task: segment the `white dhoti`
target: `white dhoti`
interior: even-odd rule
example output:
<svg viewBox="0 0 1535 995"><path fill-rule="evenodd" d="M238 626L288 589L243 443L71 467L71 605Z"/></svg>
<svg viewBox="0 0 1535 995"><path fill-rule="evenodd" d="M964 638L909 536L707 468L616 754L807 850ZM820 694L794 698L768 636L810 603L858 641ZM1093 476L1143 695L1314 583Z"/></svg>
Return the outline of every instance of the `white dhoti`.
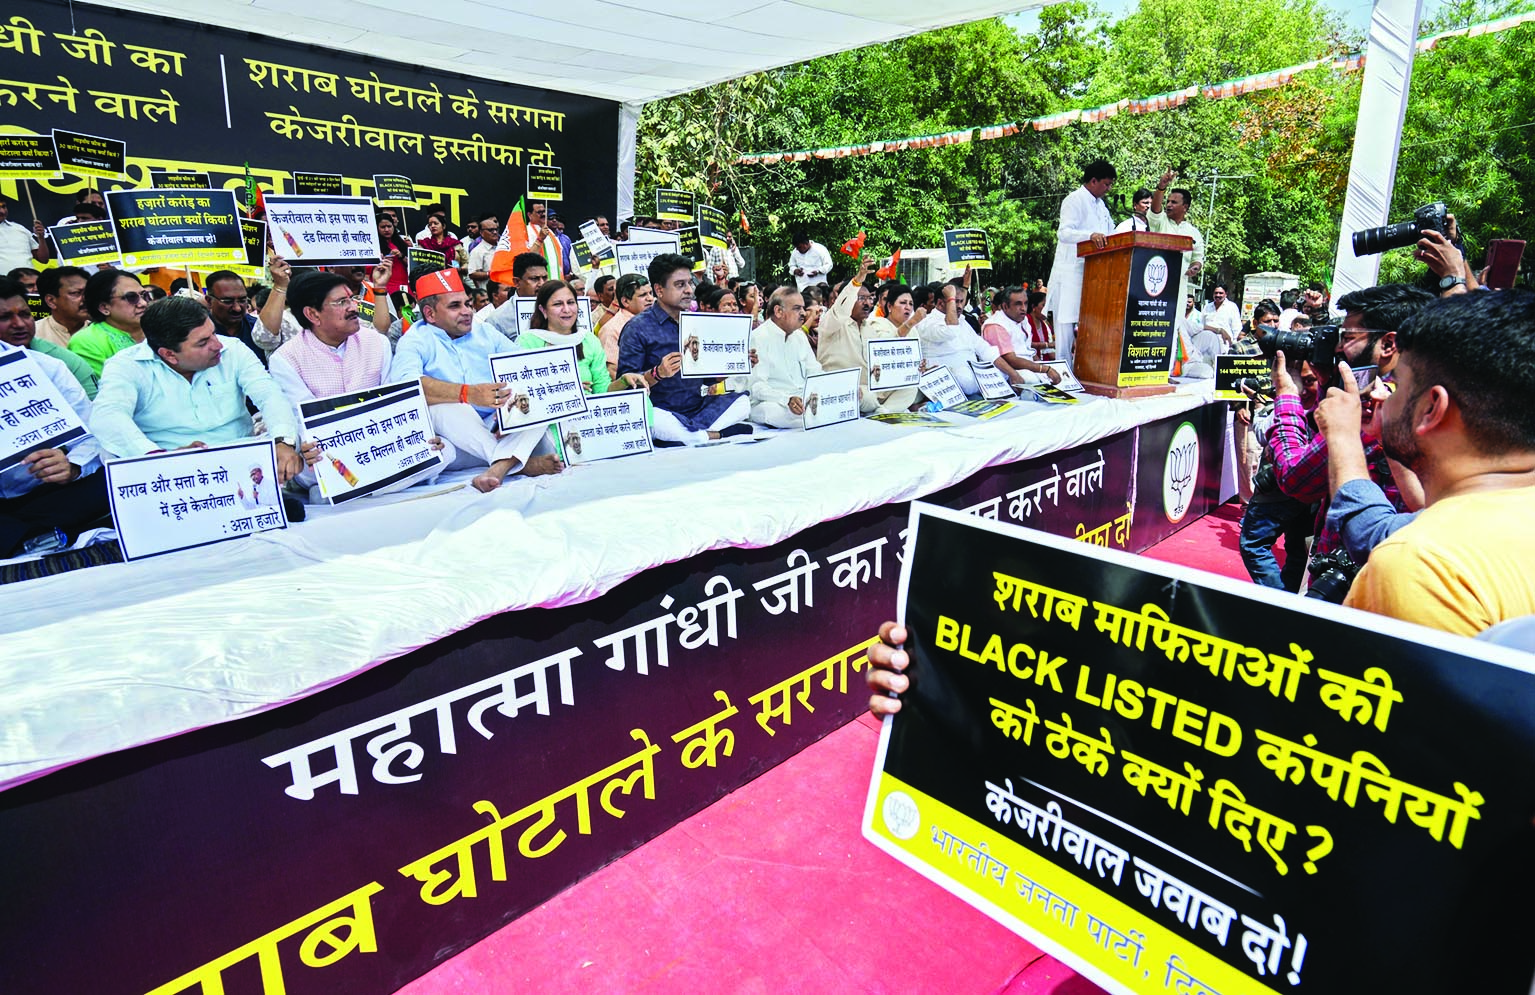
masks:
<svg viewBox="0 0 1535 995"><path fill-rule="evenodd" d="M1057 322L1055 326L1056 336L1056 360L1065 362L1068 370L1074 370L1074 346L1078 322L1074 321L1068 322Z"/></svg>
<svg viewBox="0 0 1535 995"><path fill-rule="evenodd" d="M456 449L455 459L446 468L454 470L488 466L499 460L515 460L517 464L513 472L520 472L527 460L546 433L546 426L536 426L497 436L493 429L493 416L482 417L472 405L459 403L431 404L428 409L434 431L442 439Z"/></svg>
<svg viewBox="0 0 1535 995"><path fill-rule="evenodd" d="M784 429L804 428L803 414L794 414L786 404L774 402L758 402L751 405L750 414L751 421L769 427Z"/></svg>
<svg viewBox="0 0 1535 995"><path fill-rule="evenodd" d="M876 395L877 413L896 413L907 412L919 399L917 388L901 388Z"/></svg>
<svg viewBox="0 0 1535 995"><path fill-rule="evenodd" d="M727 409L704 430L689 431L673 412L659 406L653 407L652 432L654 438L664 441L695 445L709 441L708 432L720 432L733 425L748 421L751 415L751 407L748 397L744 393L735 399Z"/></svg>

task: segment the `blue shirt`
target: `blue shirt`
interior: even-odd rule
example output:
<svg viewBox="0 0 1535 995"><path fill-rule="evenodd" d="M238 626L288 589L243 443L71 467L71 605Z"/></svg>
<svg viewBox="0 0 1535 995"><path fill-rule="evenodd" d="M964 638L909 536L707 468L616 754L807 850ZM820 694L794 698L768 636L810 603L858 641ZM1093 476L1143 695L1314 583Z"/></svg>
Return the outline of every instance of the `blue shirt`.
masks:
<svg viewBox="0 0 1535 995"><path fill-rule="evenodd" d="M659 304L654 304L625 323L620 336L618 370L620 375L627 373L648 373L667 356L680 351L680 332L678 322L669 316ZM682 416L695 416L705 405L707 398L701 394L701 388L718 383L718 379L683 378L680 374L661 378L651 387L650 396L655 406Z"/></svg>
<svg viewBox="0 0 1535 995"><path fill-rule="evenodd" d="M420 321L399 339L389 373L389 381L416 380L423 376L450 383L473 385L493 382L489 359L491 355L523 351L505 335L487 324L475 323L466 335L455 338L437 326ZM495 408L475 407L482 417L494 414Z"/></svg>
<svg viewBox="0 0 1535 995"><path fill-rule="evenodd" d="M252 350L235 338L218 336L223 349L218 365L195 373L190 381L163 361L144 341L111 356L104 367L90 425L105 452L118 456L140 456L158 449L177 449L199 441L211 446L238 441L254 435L253 421L247 409L247 397L261 412L269 435L294 442L299 434L291 404Z"/></svg>
<svg viewBox="0 0 1535 995"><path fill-rule="evenodd" d="M1350 557L1356 565L1363 566L1373 548L1417 517L1418 512L1398 512L1383 490L1372 480L1357 479L1344 482L1333 495L1326 514L1327 523L1337 530Z"/></svg>

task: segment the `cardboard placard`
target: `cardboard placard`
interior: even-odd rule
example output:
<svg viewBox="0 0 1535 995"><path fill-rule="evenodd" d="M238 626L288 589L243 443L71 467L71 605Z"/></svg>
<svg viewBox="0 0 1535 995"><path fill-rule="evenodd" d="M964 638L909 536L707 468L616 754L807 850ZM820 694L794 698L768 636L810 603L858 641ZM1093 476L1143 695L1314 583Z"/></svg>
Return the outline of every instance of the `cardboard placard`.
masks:
<svg viewBox="0 0 1535 995"><path fill-rule="evenodd" d="M1042 365L1055 370L1060 376L1059 382L1054 385L1065 391L1074 392L1080 392L1084 390L1082 384L1072 371L1068 363L1063 360L1040 363Z"/></svg>
<svg viewBox="0 0 1535 995"><path fill-rule="evenodd" d="M648 278L648 268L651 261L659 255L678 252L678 242L673 233L666 233L673 236L669 241L642 242L638 243L632 241L613 243L616 256L619 275L634 273Z"/></svg>
<svg viewBox="0 0 1535 995"><path fill-rule="evenodd" d="M919 389L923 395L947 408L964 402L967 398L964 392L959 386L946 365L940 365L929 369L919 380Z"/></svg>
<svg viewBox="0 0 1535 995"><path fill-rule="evenodd" d="M322 456L314 471L322 494L332 505L362 497L412 478L425 475L443 466L442 454L430 444L433 430L419 379L382 385L368 390L320 398L301 404L302 437L319 445Z"/></svg>
<svg viewBox="0 0 1535 995"><path fill-rule="evenodd" d="M366 197L275 195L265 196L267 222L270 230L272 245L278 256L296 266L304 267L370 264L380 261L380 242L372 202Z"/></svg>
<svg viewBox="0 0 1535 995"><path fill-rule="evenodd" d="M656 192L656 218L660 220L686 222L694 220L696 211L696 195L691 192L673 189L659 188Z"/></svg>
<svg viewBox="0 0 1535 995"><path fill-rule="evenodd" d="M343 174L297 171L292 174L293 194L298 195L305 195L335 197L346 196Z"/></svg>
<svg viewBox="0 0 1535 995"><path fill-rule="evenodd" d="M865 360L869 369L868 384L870 389L879 392L896 389L919 386L922 375L921 370L922 358L920 341L914 336L909 337L871 340L865 343Z"/></svg>
<svg viewBox="0 0 1535 995"><path fill-rule="evenodd" d="M58 156L52 135L0 135L0 178L17 179L53 179L61 175Z"/></svg>
<svg viewBox="0 0 1535 995"><path fill-rule="evenodd" d="M103 264L117 265L121 258L116 227L112 221L92 221L49 227L48 232L57 251L59 265L87 267Z"/></svg>
<svg viewBox="0 0 1535 995"><path fill-rule="evenodd" d="M506 405L497 412L499 430L503 432L520 430L588 411L587 397L582 388L575 349L567 345L515 353L499 354L489 357L493 381L512 385L512 394Z"/></svg>
<svg viewBox="0 0 1535 995"><path fill-rule="evenodd" d="M396 174L374 174L373 179L375 190L373 201L380 207L388 207L413 208L418 206L412 180L407 176Z"/></svg>
<svg viewBox="0 0 1535 995"><path fill-rule="evenodd" d="M29 350L0 342L0 471L13 467L32 452L44 449L55 449L87 434L79 416L47 374L35 363Z"/></svg>
<svg viewBox="0 0 1535 995"><path fill-rule="evenodd" d="M112 516L125 559L138 559L244 537L255 533L288 527L277 477L275 443L268 439L240 442L224 446L183 450L108 461L105 470Z"/></svg>
<svg viewBox="0 0 1535 995"><path fill-rule="evenodd" d="M682 312L679 321L679 348L682 358L681 377L715 378L749 374L751 370L749 341L752 330L753 317L748 314L721 314L702 312Z"/></svg>
<svg viewBox="0 0 1535 995"><path fill-rule="evenodd" d="M802 396L804 406L803 421L805 429L810 430L856 420L860 417L860 369L854 367L807 376Z"/></svg>
<svg viewBox="0 0 1535 995"><path fill-rule="evenodd" d="M66 131L54 128L52 134L60 170L65 173L80 176L117 179L126 176L126 146L124 141Z"/></svg>
<svg viewBox="0 0 1535 995"><path fill-rule="evenodd" d="M150 168L151 187L162 189L212 189L212 184L208 173L201 171L175 171L158 168Z"/></svg>
<svg viewBox="0 0 1535 995"><path fill-rule="evenodd" d="M28 305L32 316L35 321L40 321L52 316L51 312L40 294L28 294L27 299Z"/></svg>
<svg viewBox="0 0 1535 995"><path fill-rule="evenodd" d="M423 248L418 246L410 246L407 250L407 273L415 270L417 266L429 265L441 268L447 266L447 255L441 251Z"/></svg>
<svg viewBox="0 0 1535 995"><path fill-rule="evenodd" d="M726 249L729 220L724 211L709 204L700 202L696 206L696 219L701 242L705 248Z"/></svg>
<svg viewBox="0 0 1535 995"><path fill-rule="evenodd" d="M948 261L952 266L969 266L974 269L991 269L991 251L987 234L983 229L958 229L945 231L943 235Z"/></svg>
<svg viewBox="0 0 1535 995"><path fill-rule="evenodd" d="M704 271L706 263L702 244L699 237L699 229L695 225L677 230L679 253L692 260L692 272L699 273Z"/></svg>
<svg viewBox="0 0 1535 995"><path fill-rule="evenodd" d="M564 463L572 465L645 454L652 451L653 445L647 414L647 390L638 389L595 395L589 398L586 414L560 420L554 427L557 454Z"/></svg>
<svg viewBox="0 0 1535 995"><path fill-rule="evenodd" d="M132 189L106 191L105 196L124 266L136 268L151 266L244 263L245 251L234 192L227 190Z"/></svg>
<svg viewBox="0 0 1535 995"><path fill-rule="evenodd" d="M1236 386L1240 380L1250 377L1259 380L1271 379L1273 370L1273 360L1259 353L1254 355L1222 354L1216 357L1215 370L1214 397L1218 400L1239 401L1244 402L1252 400Z"/></svg>
<svg viewBox="0 0 1535 995"><path fill-rule="evenodd" d="M530 163L527 168L527 198L552 202L562 201L562 168L557 166L535 165Z"/></svg>
<svg viewBox="0 0 1535 995"><path fill-rule="evenodd" d="M976 379L981 397L990 400L1014 399L1017 395L1012 385L1006 376L992 364L970 361L969 366Z"/></svg>

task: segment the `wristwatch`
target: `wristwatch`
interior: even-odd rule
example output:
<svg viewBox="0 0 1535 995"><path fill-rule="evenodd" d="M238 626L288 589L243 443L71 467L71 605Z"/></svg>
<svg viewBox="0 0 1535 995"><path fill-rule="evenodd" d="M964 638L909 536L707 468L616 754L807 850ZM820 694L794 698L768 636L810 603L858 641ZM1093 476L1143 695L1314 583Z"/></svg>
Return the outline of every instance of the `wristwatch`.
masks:
<svg viewBox="0 0 1535 995"><path fill-rule="evenodd" d="M276 437L274 440L275 444L287 445L291 448L297 448L296 444L294 440L286 437Z"/></svg>
<svg viewBox="0 0 1535 995"><path fill-rule="evenodd" d="M1456 286L1465 286L1467 282L1464 278L1457 276L1444 276L1439 282L1438 286L1441 291L1447 291Z"/></svg>

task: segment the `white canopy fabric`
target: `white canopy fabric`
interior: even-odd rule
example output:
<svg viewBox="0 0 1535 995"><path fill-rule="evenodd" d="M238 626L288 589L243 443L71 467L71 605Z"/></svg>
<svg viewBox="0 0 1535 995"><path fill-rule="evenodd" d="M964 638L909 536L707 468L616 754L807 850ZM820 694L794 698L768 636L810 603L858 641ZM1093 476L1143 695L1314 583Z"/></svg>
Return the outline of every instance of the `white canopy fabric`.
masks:
<svg viewBox="0 0 1535 995"><path fill-rule="evenodd" d="M640 104L740 76L937 28L1047 5L1055 0L963 0L939 5L928 0L652 0L565 0L549 3L437 0L425 6L412 0L119 0L102 6L186 20L493 80Z"/></svg>

